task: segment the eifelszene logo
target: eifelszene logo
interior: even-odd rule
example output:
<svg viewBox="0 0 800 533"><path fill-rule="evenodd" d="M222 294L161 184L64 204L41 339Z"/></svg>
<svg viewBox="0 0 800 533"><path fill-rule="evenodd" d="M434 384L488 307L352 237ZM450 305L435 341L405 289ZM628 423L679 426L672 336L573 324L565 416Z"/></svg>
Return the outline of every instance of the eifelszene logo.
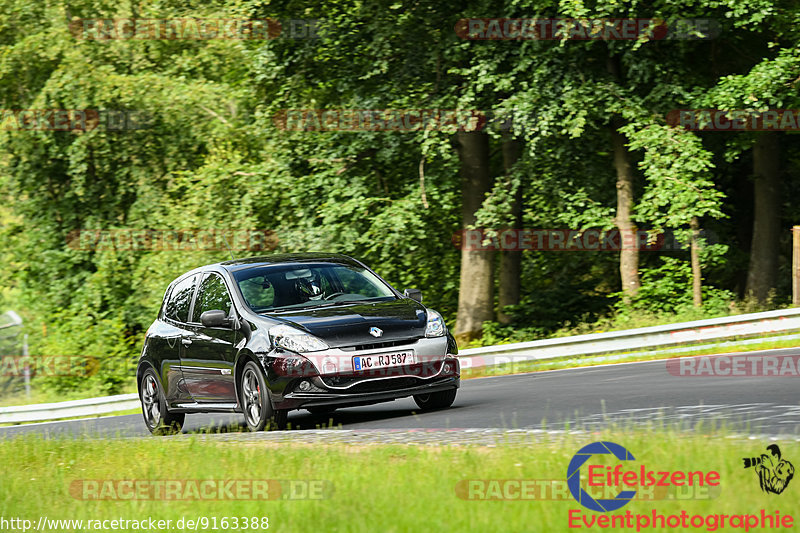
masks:
<svg viewBox="0 0 800 533"><path fill-rule="evenodd" d="M623 486L627 488L685 486L718 486L720 478L719 471L653 471L642 465L630 470L623 470L623 465L619 464L612 467L595 464L590 464L586 470L588 474L587 478L589 487L603 486L608 487ZM592 443L580 449L569 463L567 473L567 485L574 499L583 506L591 510L605 513L619 509L632 500L637 494L637 490L622 490L612 499L595 499L581 487L581 467L596 455L612 455L621 461L635 461L634 456L625 448L615 443L606 441Z"/></svg>
<svg viewBox="0 0 800 533"><path fill-rule="evenodd" d="M763 454L759 457L743 458L744 468L753 468L757 474L761 490L768 493L781 494L786 488L793 477L794 473L794 466L788 461L783 458L778 444L770 444L766 449L771 453L767 454Z"/></svg>
<svg viewBox="0 0 800 533"><path fill-rule="evenodd" d="M596 500L580 487L580 467L596 454L612 454L619 459L625 461L635 460L632 454L620 445L606 441L601 441L590 444L580 449L571 460L568 467L567 476L568 487L572 495L578 503L592 510L603 512L613 511L626 505L635 495L637 491L620 491L614 499L602 499Z"/></svg>
<svg viewBox="0 0 800 533"><path fill-rule="evenodd" d="M673 470L655 471L642 464L630 465L636 460L626 448L612 442L602 441L592 443L580 449L568 464L567 485L572 497L582 506L595 512L586 513L579 509L568 510L567 526L570 530L581 529L625 531L662 530L680 528L708 531L741 530L792 528L795 518L778 510L735 513L694 513L685 509L664 513L655 508L642 512L629 510L612 513L637 498L638 494L659 487L720 488L720 472L712 470ZM771 456L763 455L759 458L745 459L745 468L755 465L764 489L783 490L793 474L792 466L780 457L780 450L775 446L769 449ZM599 493L607 499L594 498L590 492ZM585 475L585 491L581 485L581 475Z"/></svg>

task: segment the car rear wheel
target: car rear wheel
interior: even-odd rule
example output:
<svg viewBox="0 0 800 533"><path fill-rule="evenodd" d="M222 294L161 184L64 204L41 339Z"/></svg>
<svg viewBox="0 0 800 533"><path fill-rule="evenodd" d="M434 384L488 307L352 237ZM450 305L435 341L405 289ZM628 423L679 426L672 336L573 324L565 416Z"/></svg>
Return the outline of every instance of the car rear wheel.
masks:
<svg viewBox="0 0 800 533"><path fill-rule="evenodd" d="M141 380L139 390L142 407L142 411L145 423L149 431L155 435L162 435L176 433L180 431L185 420L185 413L171 413L167 410L165 398L157 379L154 370L151 368L146 370Z"/></svg>
<svg viewBox="0 0 800 533"><path fill-rule="evenodd" d="M444 391L427 394L415 395L414 399L418 406L424 411L431 410L448 408L452 405L456 397L457 389L452 389Z"/></svg>
<svg viewBox="0 0 800 533"><path fill-rule="evenodd" d="M272 406L269 391L266 385L263 373L255 363L251 361L246 364L242 373L239 390L241 396L240 401L247 425L251 432L261 431L266 428L284 430L287 425L288 412L284 410L275 410Z"/></svg>

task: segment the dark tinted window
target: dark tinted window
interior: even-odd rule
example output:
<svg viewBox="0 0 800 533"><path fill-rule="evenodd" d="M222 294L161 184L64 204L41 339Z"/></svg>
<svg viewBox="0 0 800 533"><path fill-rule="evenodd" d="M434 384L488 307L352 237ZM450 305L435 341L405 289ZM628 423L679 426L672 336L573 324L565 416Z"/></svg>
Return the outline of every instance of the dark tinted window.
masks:
<svg viewBox="0 0 800 533"><path fill-rule="evenodd" d="M219 275L207 273L200 286L193 316L195 322L199 322L201 316L203 312L213 310L222 310L229 314L231 306L231 301L226 287Z"/></svg>
<svg viewBox="0 0 800 533"><path fill-rule="evenodd" d="M358 294L362 296L371 298L376 297L381 297L386 295L385 289L381 285L377 285L372 275L368 279L362 272L366 273L366 271L358 272L360 271L350 268L339 268L336 272L344 292L351 294Z"/></svg>
<svg viewBox="0 0 800 533"><path fill-rule="evenodd" d="M258 275L239 282L239 286L247 304L252 308L267 308L272 306L275 298L275 293L274 288L267 277L263 275Z"/></svg>
<svg viewBox="0 0 800 533"><path fill-rule="evenodd" d="M193 293L195 276L190 276L179 282L172 289L165 311L165 315L169 318L182 322L188 322L188 315Z"/></svg>
<svg viewBox="0 0 800 533"><path fill-rule="evenodd" d="M332 263L305 263L301 264L275 265L248 269L235 272L234 276L248 306L256 312L269 311L282 308L305 307L342 304L353 302L395 298L390 288L372 273L362 267Z"/></svg>

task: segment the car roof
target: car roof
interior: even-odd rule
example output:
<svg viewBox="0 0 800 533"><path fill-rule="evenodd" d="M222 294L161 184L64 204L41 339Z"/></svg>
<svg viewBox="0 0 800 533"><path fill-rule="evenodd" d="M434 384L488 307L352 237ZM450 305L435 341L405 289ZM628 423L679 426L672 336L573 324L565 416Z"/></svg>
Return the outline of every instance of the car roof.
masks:
<svg viewBox="0 0 800 533"><path fill-rule="evenodd" d="M255 267L279 264L306 263L311 262L326 262L356 266L362 266L358 261L348 256L334 253L316 252L312 253L300 253L278 254L237 259L221 262L211 266L218 266L232 272Z"/></svg>
<svg viewBox="0 0 800 533"><path fill-rule="evenodd" d="M314 262L326 262L356 266L363 266L360 262L348 256L334 253L315 252L315 253L274 254L266 256L261 256L237 259L204 265L183 273L170 283L171 287L177 282L189 276L202 272L214 271L218 272L227 271L232 273L237 271L264 266L279 264L292 264Z"/></svg>

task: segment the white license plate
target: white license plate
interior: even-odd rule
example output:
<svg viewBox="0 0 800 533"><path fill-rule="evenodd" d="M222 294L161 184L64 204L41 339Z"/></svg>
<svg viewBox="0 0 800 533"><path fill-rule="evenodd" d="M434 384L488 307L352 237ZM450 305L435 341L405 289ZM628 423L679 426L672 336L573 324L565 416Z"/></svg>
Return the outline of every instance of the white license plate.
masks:
<svg viewBox="0 0 800 533"><path fill-rule="evenodd" d="M386 368L415 364L414 351L405 351L358 356L353 357L353 367L355 371L368 370L379 368Z"/></svg>

